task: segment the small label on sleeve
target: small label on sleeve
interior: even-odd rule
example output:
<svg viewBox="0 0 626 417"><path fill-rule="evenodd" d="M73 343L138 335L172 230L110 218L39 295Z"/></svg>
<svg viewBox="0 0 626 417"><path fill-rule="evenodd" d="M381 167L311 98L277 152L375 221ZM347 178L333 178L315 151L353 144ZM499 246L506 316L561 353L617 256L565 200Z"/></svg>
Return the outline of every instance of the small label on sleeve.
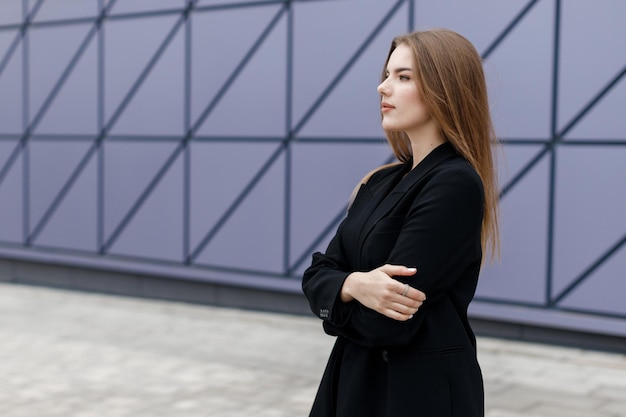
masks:
<svg viewBox="0 0 626 417"><path fill-rule="evenodd" d="M328 318L330 314L330 311L331 310L322 308L321 310L320 308L319 317L322 318Z"/></svg>

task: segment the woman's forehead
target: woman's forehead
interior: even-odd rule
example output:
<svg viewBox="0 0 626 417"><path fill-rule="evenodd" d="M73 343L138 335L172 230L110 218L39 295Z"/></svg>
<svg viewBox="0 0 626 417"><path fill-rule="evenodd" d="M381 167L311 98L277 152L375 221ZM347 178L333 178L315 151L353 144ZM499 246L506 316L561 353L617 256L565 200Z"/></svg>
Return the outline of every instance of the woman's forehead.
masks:
<svg viewBox="0 0 626 417"><path fill-rule="evenodd" d="M387 63L387 70L391 72L395 72L400 68L408 70L411 70L413 66L413 60L411 48L403 44L399 44L394 50L391 54Z"/></svg>

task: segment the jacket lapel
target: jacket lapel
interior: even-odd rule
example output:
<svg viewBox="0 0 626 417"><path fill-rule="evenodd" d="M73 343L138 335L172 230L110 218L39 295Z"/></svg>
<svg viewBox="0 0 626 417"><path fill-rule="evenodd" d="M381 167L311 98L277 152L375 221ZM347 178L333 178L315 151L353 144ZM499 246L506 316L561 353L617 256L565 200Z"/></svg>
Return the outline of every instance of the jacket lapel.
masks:
<svg viewBox="0 0 626 417"><path fill-rule="evenodd" d="M421 180L428 172L447 159L456 155L456 153L450 144L447 142L436 148L429 154L413 169L406 173L410 166L400 170L396 173L390 176L390 179L377 186L375 190L371 190L373 197L369 207L375 207L369 218L365 223L361 232L359 242L359 247L362 246L364 240L377 223L391 211L403 197L407 191ZM404 178L400 178L405 174Z"/></svg>

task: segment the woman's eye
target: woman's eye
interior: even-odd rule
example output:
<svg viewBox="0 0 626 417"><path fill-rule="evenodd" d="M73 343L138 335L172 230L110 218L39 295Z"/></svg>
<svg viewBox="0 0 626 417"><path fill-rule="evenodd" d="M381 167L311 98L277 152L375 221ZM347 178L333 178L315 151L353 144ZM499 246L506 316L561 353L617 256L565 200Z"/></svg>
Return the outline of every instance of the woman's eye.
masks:
<svg viewBox="0 0 626 417"><path fill-rule="evenodd" d="M405 81L403 80L407 80L411 79L409 77L404 75L400 75L399 78L399 79Z"/></svg>

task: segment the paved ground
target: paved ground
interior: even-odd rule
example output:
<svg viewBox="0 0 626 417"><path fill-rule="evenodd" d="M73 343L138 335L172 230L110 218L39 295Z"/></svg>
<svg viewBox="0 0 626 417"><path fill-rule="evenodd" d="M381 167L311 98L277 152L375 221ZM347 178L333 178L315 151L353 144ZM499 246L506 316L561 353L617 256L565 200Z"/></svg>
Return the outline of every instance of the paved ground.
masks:
<svg viewBox="0 0 626 417"><path fill-rule="evenodd" d="M291 417L306 416L333 340L324 335L317 319L73 292L0 283L0 417ZM486 381L487 417L609 417L626 416L626 355L620 355L480 338L479 353Z"/></svg>

